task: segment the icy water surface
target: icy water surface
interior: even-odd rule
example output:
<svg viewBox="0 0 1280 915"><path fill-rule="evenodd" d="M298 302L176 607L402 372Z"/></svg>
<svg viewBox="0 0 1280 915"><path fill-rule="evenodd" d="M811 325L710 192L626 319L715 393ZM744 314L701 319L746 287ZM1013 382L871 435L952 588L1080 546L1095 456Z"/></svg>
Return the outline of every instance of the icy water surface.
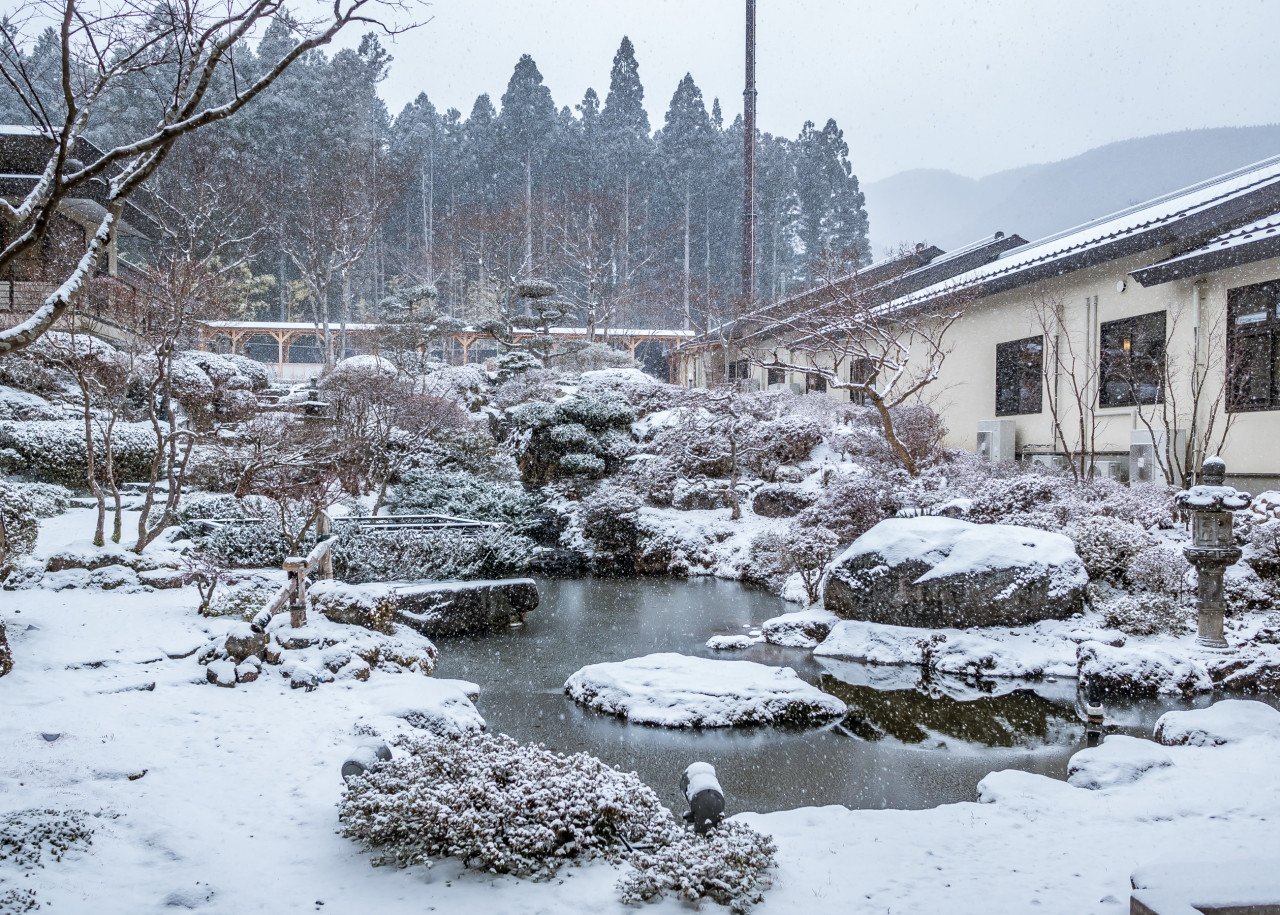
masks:
<svg viewBox="0 0 1280 915"><path fill-rule="evenodd" d="M438 640L442 656L436 675L475 681L482 687L478 705L491 730L567 752L587 750L619 768L635 771L672 806L683 811L678 786L681 772L691 761L704 760L716 765L731 811L767 811L833 803L862 808L921 808L976 798L977 781L993 770L1015 768L1063 778L1070 755L1085 744L1085 728L1077 713L1074 681L1016 684L994 681L995 696L956 680L919 685L919 670L814 659L809 651L760 644L744 651L712 653L703 644L711 635L739 633L791 608L766 591L715 579L540 579L541 603L525 626L471 639ZM846 701L852 711L844 721L818 729L786 730L767 727L681 730L647 727L581 708L563 693L564 680L585 664L621 660L662 651L790 666L805 679ZM1162 711L1193 704L1152 701L1107 708L1110 730L1146 736Z"/></svg>

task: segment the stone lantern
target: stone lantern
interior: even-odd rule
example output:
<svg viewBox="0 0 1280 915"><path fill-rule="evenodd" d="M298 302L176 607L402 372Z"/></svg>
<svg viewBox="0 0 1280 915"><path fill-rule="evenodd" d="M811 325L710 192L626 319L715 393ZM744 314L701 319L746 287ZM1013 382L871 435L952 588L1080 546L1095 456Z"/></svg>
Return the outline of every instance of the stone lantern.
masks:
<svg viewBox="0 0 1280 915"><path fill-rule="evenodd" d="M1226 466L1220 457L1210 457L1203 462L1201 473L1202 483L1175 495L1175 503L1191 514L1192 544L1184 549L1185 556L1197 572L1198 644L1211 648L1227 648L1223 630L1225 604L1223 583L1225 569L1240 559L1242 552L1235 544L1233 512L1247 508L1252 500L1251 494L1224 485Z"/></svg>

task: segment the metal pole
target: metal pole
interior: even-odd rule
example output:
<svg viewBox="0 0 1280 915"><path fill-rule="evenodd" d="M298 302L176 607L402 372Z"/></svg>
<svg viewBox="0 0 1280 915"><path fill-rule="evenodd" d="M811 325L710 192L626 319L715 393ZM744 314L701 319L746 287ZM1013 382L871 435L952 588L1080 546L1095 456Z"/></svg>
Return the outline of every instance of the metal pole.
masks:
<svg viewBox="0 0 1280 915"><path fill-rule="evenodd" d="M745 82L744 97L744 146L743 150L744 184L742 227L742 292L744 303L749 305L754 299L756 288L755 262L756 216L754 205L755 153L756 139L756 106L757 96L755 75L756 13L756 0L746 0Z"/></svg>

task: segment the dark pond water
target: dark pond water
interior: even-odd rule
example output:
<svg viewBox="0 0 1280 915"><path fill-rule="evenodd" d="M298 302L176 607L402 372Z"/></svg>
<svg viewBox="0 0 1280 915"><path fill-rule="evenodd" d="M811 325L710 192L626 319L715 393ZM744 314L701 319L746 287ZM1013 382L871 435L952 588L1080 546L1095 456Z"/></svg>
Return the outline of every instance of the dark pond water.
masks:
<svg viewBox="0 0 1280 915"><path fill-rule="evenodd" d="M976 784L992 770L1015 768L1064 778L1068 757L1085 744L1086 730L1078 712L1074 680L1019 685L1000 681L981 687L950 680L920 684L919 671L814 659L808 651L761 644L740 652L716 653L703 646L711 635L738 633L792 608L765 591L714 579L589 579L539 581L541 604L524 626L477 638L442 640L438 675L480 683L479 708L493 730L565 752L588 751L622 769L635 771L673 807L682 811L679 778L687 764L701 759L716 765L731 811L766 811L835 803L857 808L921 808L976 798ZM844 700L852 711L843 721L815 729L742 728L678 730L640 726L582 708L563 694L564 680L585 664L626 659L660 651L745 660L792 667L801 677ZM1108 707L1108 731L1147 736L1161 712L1198 704L1154 700Z"/></svg>

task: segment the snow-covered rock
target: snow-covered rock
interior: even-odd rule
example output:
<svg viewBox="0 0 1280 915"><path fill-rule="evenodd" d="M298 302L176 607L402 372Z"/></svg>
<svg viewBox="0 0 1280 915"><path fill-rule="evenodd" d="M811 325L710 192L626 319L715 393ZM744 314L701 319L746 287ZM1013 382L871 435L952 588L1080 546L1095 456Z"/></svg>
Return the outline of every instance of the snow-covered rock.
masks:
<svg viewBox="0 0 1280 915"><path fill-rule="evenodd" d="M719 651L728 651L748 649L762 640L746 635L717 635L709 638L705 644L708 649Z"/></svg>
<svg viewBox="0 0 1280 915"><path fill-rule="evenodd" d="M1213 684L1204 662L1157 647L1141 647L1130 645L1115 647L1091 640L1080 644L1077 650L1077 674L1082 682L1086 681L1106 692L1134 695L1188 695L1212 690Z"/></svg>
<svg viewBox="0 0 1280 915"><path fill-rule="evenodd" d="M977 524L950 517L887 518L855 541L833 564L825 588L825 606L843 618L917 627L1019 625L1052 618L1065 618L1082 610L1087 574L1068 537L1058 533L1011 525Z"/></svg>
<svg viewBox="0 0 1280 915"><path fill-rule="evenodd" d="M1124 735L1109 735L1098 746L1081 750L1072 756L1068 765L1068 783L1073 786L1093 790L1105 789L1129 784L1153 770L1173 766L1173 760L1167 752L1151 741Z"/></svg>
<svg viewBox="0 0 1280 915"><path fill-rule="evenodd" d="M1037 678L1045 676L1071 676L1075 669L1076 645L1070 639L1046 637L1033 629L1010 634L1008 630L968 630L950 629L926 630L910 627L883 625L858 621L840 621L833 627L830 634L814 651L815 656L886 665L921 665L941 673L1016 678Z"/></svg>
<svg viewBox="0 0 1280 915"><path fill-rule="evenodd" d="M1153 735L1159 743L1169 746L1187 745L1194 746L1221 746L1262 735L1280 739L1280 711L1261 702L1250 700L1220 700L1208 708L1167 712L1156 722Z"/></svg>
<svg viewBox="0 0 1280 915"><path fill-rule="evenodd" d="M829 636L833 627L839 622L839 617L827 610L812 608L778 616L767 621L761 626L765 641L783 647L814 648Z"/></svg>
<svg viewBox="0 0 1280 915"><path fill-rule="evenodd" d="M624 661L588 665L569 677L564 689L572 698L584 705L640 723L670 727L719 727L756 724L804 725L844 715L848 709L842 701L804 682L791 668L780 668L744 661L726 661L693 657L672 653L659 653Z"/></svg>

